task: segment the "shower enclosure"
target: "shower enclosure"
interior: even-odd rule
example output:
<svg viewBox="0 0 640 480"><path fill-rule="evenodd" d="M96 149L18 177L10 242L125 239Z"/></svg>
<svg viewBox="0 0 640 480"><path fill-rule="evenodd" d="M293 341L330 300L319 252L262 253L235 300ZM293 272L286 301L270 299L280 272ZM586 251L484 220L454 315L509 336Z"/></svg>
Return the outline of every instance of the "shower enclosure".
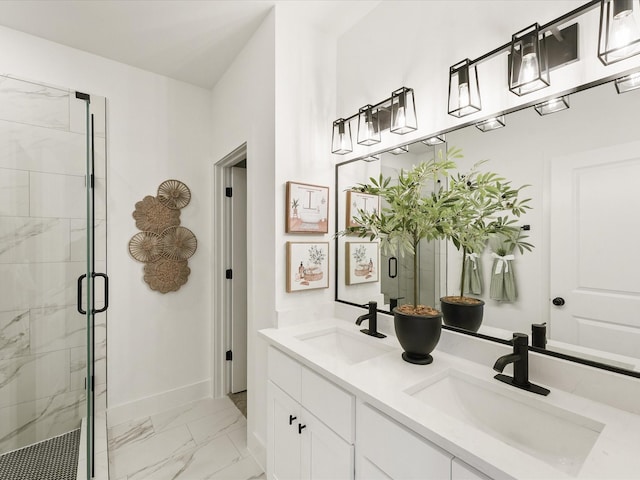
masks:
<svg viewBox="0 0 640 480"><path fill-rule="evenodd" d="M108 280L106 274L106 171L105 98L5 76L0 77L0 455L84 427L87 471L90 479L93 468L93 420L95 412L106 409L106 313L108 302Z"/></svg>

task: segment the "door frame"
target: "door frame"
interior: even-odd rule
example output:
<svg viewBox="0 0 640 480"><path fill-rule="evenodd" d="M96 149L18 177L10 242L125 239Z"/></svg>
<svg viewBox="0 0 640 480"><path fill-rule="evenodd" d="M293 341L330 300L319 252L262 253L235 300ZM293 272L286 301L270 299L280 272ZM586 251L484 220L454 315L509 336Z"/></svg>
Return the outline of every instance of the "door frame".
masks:
<svg viewBox="0 0 640 480"><path fill-rule="evenodd" d="M225 189L227 184L229 169L234 165L247 157L247 146L246 141L214 164L212 184L212 260L211 268L212 276L212 303L211 307L212 315L211 323L212 367L212 376L211 381L213 399L225 396L230 389L230 366L224 358L226 350L228 309L230 305L230 295L231 289L227 287L224 273L230 248L230 233L226 227L226 216L227 210L231 206L226 202Z"/></svg>

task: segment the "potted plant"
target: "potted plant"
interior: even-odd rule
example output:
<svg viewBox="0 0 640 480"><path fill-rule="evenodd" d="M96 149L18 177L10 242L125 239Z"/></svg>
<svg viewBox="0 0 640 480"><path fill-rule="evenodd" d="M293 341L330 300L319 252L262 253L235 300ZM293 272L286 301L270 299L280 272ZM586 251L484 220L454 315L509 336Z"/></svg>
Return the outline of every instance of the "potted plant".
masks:
<svg viewBox="0 0 640 480"><path fill-rule="evenodd" d="M452 159L460 157L460 149L450 148L446 153L446 159L440 150L437 159L420 163L407 171L402 170L395 183L381 174L378 179L370 178L369 183L356 186L353 190L380 196L383 200L383 207L378 211L369 212L359 209L354 219L356 225L337 233L337 235L355 234L361 237L380 240L382 252L388 253L413 254L413 304L397 306L393 311L396 335L404 350L402 357L407 362L417 364L429 364L433 360L430 354L438 343L440 337L442 321L442 314L432 307L419 304L419 281L418 247L422 240L434 240L444 238L445 230L452 222L448 217L454 213L453 209L455 196L441 187L431 193L427 188L436 184L437 179L447 177L450 170L456 167Z"/></svg>
<svg viewBox="0 0 640 480"><path fill-rule="evenodd" d="M469 173L450 176L448 192L452 201L451 207L453 214L447 216L448 223L445 227L445 237L451 241L458 251L462 251L462 264L459 287L460 294L456 296L447 296L440 298L444 324L476 332L482 323L484 300L466 296L465 285L467 262L467 254L482 252L489 238L493 235L501 235L512 248L517 247L521 253L534 247L525 241L526 236L520 235L520 228L515 225L516 219L531 207L527 203L531 200L517 198L520 192L526 185L516 188L511 186L511 182L494 172L480 172L478 168L484 161L476 164Z"/></svg>

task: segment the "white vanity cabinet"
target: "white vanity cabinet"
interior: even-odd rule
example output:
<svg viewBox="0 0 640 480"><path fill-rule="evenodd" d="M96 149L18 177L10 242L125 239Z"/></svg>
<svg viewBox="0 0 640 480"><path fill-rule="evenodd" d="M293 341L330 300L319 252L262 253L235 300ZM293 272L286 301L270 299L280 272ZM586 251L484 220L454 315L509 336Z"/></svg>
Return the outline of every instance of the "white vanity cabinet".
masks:
<svg viewBox="0 0 640 480"><path fill-rule="evenodd" d="M388 417L377 410L365 404L358 404L357 409L356 479L361 480L385 479L404 480L449 480L451 476L451 463L453 456Z"/></svg>
<svg viewBox="0 0 640 480"><path fill-rule="evenodd" d="M267 475L270 480L349 480L354 478L354 419L355 397L308 369L275 348L269 347L268 367L269 377L268 388Z"/></svg>
<svg viewBox="0 0 640 480"><path fill-rule="evenodd" d="M452 464L451 480L491 480L490 478L477 470L458 459L454 457Z"/></svg>

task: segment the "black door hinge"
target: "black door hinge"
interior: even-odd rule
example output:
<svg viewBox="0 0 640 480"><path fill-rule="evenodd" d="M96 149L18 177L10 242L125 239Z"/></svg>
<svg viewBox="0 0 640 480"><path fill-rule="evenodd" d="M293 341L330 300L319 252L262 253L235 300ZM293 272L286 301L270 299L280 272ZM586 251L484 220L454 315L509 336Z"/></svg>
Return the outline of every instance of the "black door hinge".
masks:
<svg viewBox="0 0 640 480"><path fill-rule="evenodd" d="M226 352L225 359L228 361L232 361L232 352L233 351L229 350L227 351Z"/></svg>
<svg viewBox="0 0 640 480"><path fill-rule="evenodd" d="M225 190L225 196L230 198L231 196L232 198L232 187L226 187Z"/></svg>
<svg viewBox="0 0 640 480"><path fill-rule="evenodd" d="M228 279L232 279L232 269L227 269L225 272L225 278Z"/></svg>

